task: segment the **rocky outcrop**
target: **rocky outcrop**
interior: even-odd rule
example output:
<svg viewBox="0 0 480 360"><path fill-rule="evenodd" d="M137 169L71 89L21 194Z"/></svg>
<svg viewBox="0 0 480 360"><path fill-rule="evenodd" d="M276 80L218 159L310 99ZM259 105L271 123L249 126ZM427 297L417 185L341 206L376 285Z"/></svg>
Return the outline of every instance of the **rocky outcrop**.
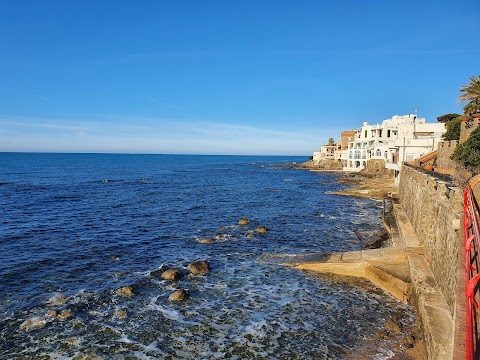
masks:
<svg viewBox="0 0 480 360"><path fill-rule="evenodd" d="M174 291L171 295L170 293L169 300L172 301L181 301L187 298L188 297L188 293L186 290L182 289Z"/></svg>
<svg viewBox="0 0 480 360"><path fill-rule="evenodd" d="M115 291L118 295L125 297L129 297L133 296L133 287L131 286L125 286L120 288Z"/></svg>
<svg viewBox="0 0 480 360"><path fill-rule="evenodd" d="M52 296L47 302L47 305L50 306L61 306L65 304L68 301L69 297L63 294L59 294L59 295Z"/></svg>
<svg viewBox="0 0 480 360"><path fill-rule="evenodd" d="M62 310L58 316L58 319L62 321L66 320L74 315L73 311L70 309L64 309L66 310Z"/></svg>
<svg viewBox="0 0 480 360"><path fill-rule="evenodd" d="M199 261L191 263L187 266L187 268L191 274L196 275L205 275L209 272L210 268L209 263L206 261Z"/></svg>
<svg viewBox="0 0 480 360"><path fill-rule="evenodd" d="M175 269L167 269L166 271L162 272L161 277L161 278L165 280L172 281L180 279L182 277L182 273L179 270Z"/></svg>
<svg viewBox="0 0 480 360"><path fill-rule="evenodd" d="M255 232L262 234L264 234L268 232L268 229L265 227L261 226L257 228L256 227Z"/></svg>
<svg viewBox="0 0 480 360"><path fill-rule="evenodd" d="M125 319L127 316L127 310L123 309L122 309L114 312L113 317L115 319Z"/></svg>
<svg viewBox="0 0 480 360"><path fill-rule="evenodd" d="M239 219L238 224L241 225L247 225L251 222L248 218L244 217L243 217Z"/></svg>
<svg viewBox="0 0 480 360"><path fill-rule="evenodd" d="M20 330L29 331L42 328L45 326L46 322L44 318L40 317L31 317L23 322L19 325Z"/></svg>

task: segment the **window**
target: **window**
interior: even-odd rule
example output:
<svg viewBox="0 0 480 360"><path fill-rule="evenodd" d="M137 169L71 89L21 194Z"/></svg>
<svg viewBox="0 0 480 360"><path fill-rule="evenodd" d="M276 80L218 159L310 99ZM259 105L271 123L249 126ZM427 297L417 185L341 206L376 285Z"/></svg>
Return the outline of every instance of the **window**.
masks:
<svg viewBox="0 0 480 360"><path fill-rule="evenodd" d="M367 138L367 134L368 130L365 130L365 138Z"/></svg>
<svg viewBox="0 0 480 360"><path fill-rule="evenodd" d="M381 156L381 151L382 150L378 149L376 151L376 156Z"/></svg>
<svg viewBox="0 0 480 360"><path fill-rule="evenodd" d="M391 131L389 130L387 130L387 137L390 137L391 133Z"/></svg>
<svg viewBox="0 0 480 360"><path fill-rule="evenodd" d="M382 130L380 130L382 129L378 130L378 136L381 137L382 137Z"/></svg>

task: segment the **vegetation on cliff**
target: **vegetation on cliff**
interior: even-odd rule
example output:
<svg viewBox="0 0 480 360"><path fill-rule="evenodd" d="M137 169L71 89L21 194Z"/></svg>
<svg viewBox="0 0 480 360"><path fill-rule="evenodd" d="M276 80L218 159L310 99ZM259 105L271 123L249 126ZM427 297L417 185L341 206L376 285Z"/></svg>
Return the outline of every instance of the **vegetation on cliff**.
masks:
<svg viewBox="0 0 480 360"><path fill-rule="evenodd" d="M458 140L460 139L461 123L461 116L457 116L457 117L451 119L447 121L445 121L446 131L442 136L445 141ZM452 114L446 114L449 115L454 115Z"/></svg>
<svg viewBox="0 0 480 360"><path fill-rule="evenodd" d="M457 161L463 165L467 170L473 174L477 174L480 173L480 126L473 131L468 139L464 142L456 147L454 154L452 155L452 159Z"/></svg>

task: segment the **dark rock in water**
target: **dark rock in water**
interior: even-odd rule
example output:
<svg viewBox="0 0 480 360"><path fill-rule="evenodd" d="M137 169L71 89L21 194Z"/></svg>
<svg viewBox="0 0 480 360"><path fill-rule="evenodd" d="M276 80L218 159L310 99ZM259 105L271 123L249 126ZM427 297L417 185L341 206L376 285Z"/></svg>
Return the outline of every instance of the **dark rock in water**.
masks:
<svg viewBox="0 0 480 360"><path fill-rule="evenodd" d="M46 317L53 318L57 317L58 313L56 310L52 310L48 311L45 315Z"/></svg>
<svg viewBox="0 0 480 360"><path fill-rule="evenodd" d="M182 276L182 274L179 270L175 269L168 269L161 274L162 279L171 281L180 279Z"/></svg>
<svg viewBox="0 0 480 360"><path fill-rule="evenodd" d="M20 330L29 331L42 328L45 326L46 322L44 318L40 317L31 317L23 322L19 325Z"/></svg>
<svg viewBox="0 0 480 360"><path fill-rule="evenodd" d="M268 229L265 227L261 226L257 228L254 230L258 233L264 234L268 232Z"/></svg>
<svg viewBox="0 0 480 360"><path fill-rule="evenodd" d="M241 225L246 225L250 223L251 222L248 218L244 217L243 217L239 219L238 224Z"/></svg>
<svg viewBox="0 0 480 360"><path fill-rule="evenodd" d="M127 316L127 310L122 309L114 312L113 317L116 319L125 319Z"/></svg>
<svg viewBox="0 0 480 360"><path fill-rule="evenodd" d="M389 318L385 323L384 326L387 331L397 334L401 332L401 325L393 319Z"/></svg>
<svg viewBox="0 0 480 360"><path fill-rule="evenodd" d="M200 275L205 275L209 272L210 268L209 267L209 263L206 261L199 261L189 264L187 267L191 274Z"/></svg>
<svg viewBox="0 0 480 360"><path fill-rule="evenodd" d="M131 286L125 286L120 288L115 291L118 295L126 297L131 297L133 294L133 287Z"/></svg>
<svg viewBox="0 0 480 360"><path fill-rule="evenodd" d="M174 291L171 295L170 293L169 300L172 301L180 301L185 299L188 297L188 293L186 290L182 289Z"/></svg>
<svg viewBox="0 0 480 360"><path fill-rule="evenodd" d="M254 237L254 236L253 232L249 232L246 236L247 239L253 239Z"/></svg>
<svg viewBox="0 0 480 360"><path fill-rule="evenodd" d="M69 297L63 294L59 294L59 295L52 296L47 302L47 305L52 306L59 306L63 305L68 301Z"/></svg>
<svg viewBox="0 0 480 360"><path fill-rule="evenodd" d="M72 310L70 309L65 309L67 310L62 310L60 314L58 316L59 320L63 321L73 316L74 314Z"/></svg>
<svg viewBox="0 0 480 360"><path fill-rule="evenodd" d="M204 238L197 241L200 243L205 244L209 244L214 242L214 239L212 238Z"/></svg>

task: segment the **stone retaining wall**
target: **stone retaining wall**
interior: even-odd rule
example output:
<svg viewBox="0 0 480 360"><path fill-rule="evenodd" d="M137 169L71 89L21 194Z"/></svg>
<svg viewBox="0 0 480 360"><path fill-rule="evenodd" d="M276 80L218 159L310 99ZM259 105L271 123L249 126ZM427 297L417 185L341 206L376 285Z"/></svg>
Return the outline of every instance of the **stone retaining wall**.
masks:
<svg viewBox="0 0 480 360"><path fill-rule="evenodd" d="M455 311L457 254L459 250L459 235L460 217L462 210L462 190L447 184L409 167L403 166L401 171L399 189L400 201L409 219L413 226L421 244L425 246L425 257L443 294L453 318Z"/></svg>
<svg viewBox="0 0 480 360"><path fill-rule="evenodd" d="M436 167L439 171L449 171L451 172L455 170L456 166L456 162L450 159L456 148L458 144L458 140L454 140L450 141L445 141L438 144Z"/></svg>

